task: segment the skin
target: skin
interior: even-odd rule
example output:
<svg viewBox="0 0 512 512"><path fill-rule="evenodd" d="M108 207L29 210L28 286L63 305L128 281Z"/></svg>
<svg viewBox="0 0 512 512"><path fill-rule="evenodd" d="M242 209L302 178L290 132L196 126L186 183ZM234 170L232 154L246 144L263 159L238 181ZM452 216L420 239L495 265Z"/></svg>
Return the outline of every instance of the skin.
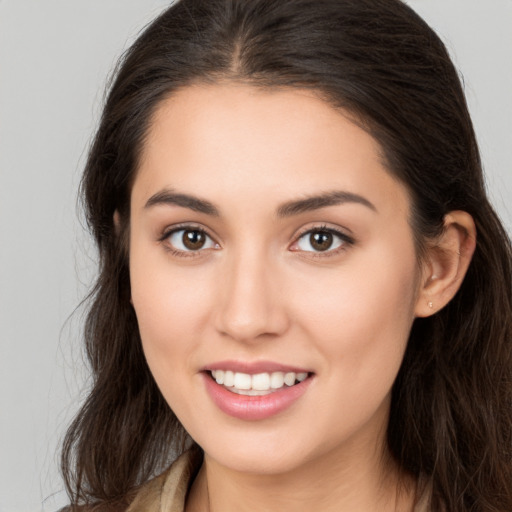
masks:
<svg viewBox="0 0 512 512"><path fill-rule="evenodd" d="M388 457L385 441L392 385L401 364L413 318L432 314L449 300L459 286L471 255L471 218L459 211L446 220L446 235L423 265L418 264L410 223L410 201L406 188L386 170L378 143L342 113L308 92L297 90L262 91L247 85L227 84L186 87L162 103L154 115L132 191L130 221L130 273L132 297L147 361L161 392L190 435L205 450L205 461L187 500L187 511L302 510L335 511L412 510L414 484L398 471ZM246 421L228 416L215 405L204 388L203 366L220 361L273 361L307 369L314 374L306 393L286 410L265 420ZM350 192L369 203L350 201L285 216L277 215L282 204L334 191ZM217 208L217 216L185 206L157 200L170 191L206 200ZM168 232L184 226L208 233L204 248L184 253L180 233L168 237ZM315 252L305 231L335 229L343 235L333 237L335 249ZM396 492L399 477L405 485L402 494Z"/></svg>

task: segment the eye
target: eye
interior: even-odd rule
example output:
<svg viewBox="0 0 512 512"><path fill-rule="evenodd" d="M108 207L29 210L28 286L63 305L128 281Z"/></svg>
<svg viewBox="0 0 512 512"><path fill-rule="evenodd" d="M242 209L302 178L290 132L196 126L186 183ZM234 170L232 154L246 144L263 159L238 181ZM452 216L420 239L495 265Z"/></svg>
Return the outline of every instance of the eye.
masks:
<svg viewBox="0 0 512 512"><path fill-rule="evenodd" d="M347 245L353 244L353 240L345 234L331 228L323 227L309 230L298 238L291 248L292 250L321 253L332 252L336 252L336 249L340 249Z"/></svg>
<svg viewBox="0 0 512 512"><path fill-rule="evenodd" d="M165 239L174 250L182 252L196 252L205 249L210 249L217 248L218 244L212 240L210 236L206 234L206 232L197 228L184 228L180 229L176 229L165 235Z"/></svg>

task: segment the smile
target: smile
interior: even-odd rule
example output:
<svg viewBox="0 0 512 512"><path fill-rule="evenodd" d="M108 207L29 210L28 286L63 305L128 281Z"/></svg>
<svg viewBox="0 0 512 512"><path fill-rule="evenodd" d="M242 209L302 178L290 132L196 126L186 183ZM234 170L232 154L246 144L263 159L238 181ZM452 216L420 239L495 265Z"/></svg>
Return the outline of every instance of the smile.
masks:
<svg viewBox="0 0 512 512"><path fill-rule="evenodd" d="M282 372L278 371L270 373L265 373L251 374L218 369L210 372L213 379L220 385L231 392L241 395L252 396L263 396L277 391L285 387L291 387L305 380L308 376L308 372Z"/></svg>
<svg viewBox="0 0 512 512"><path fill-rule="evenodd" d="M247 364L225 362L216 364L213 368L205 368L201 373L207 394L216 406L224 413L230 416L241 420L250 421L264 420L280 414L297 403L310 387L315 378L315 374L311 372L266 362Z"/></svg>

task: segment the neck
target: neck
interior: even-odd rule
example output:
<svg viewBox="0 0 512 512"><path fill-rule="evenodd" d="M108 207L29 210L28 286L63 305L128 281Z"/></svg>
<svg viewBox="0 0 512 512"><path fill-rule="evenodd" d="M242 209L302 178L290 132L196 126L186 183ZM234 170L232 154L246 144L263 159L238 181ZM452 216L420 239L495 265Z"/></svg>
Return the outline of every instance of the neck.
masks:
<svg viewBox="0 0 512 512"><path fill-rule="evenodd" d="M186 512L247 512L256 510L270 512L286 510L292 512L350 512L355 511L409 512L413 509L415 482L409 477L401 474L389 455L381 449L361 450L359 446L345 446L342 454L339 450L332 450L320 457L309 460L300 467L285 473L275 474L259 474L238 472L221 465L206 454L203 465L192 487L187 504Z"/></svg>

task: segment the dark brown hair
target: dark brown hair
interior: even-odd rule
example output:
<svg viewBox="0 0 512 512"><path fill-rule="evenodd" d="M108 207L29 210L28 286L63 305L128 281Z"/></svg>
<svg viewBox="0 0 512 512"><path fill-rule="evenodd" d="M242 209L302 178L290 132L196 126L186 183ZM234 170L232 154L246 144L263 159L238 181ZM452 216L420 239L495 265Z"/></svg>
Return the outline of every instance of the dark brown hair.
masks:
<svg viewBox="0 0 512 512"><path fill-rule="evenodd" d="M415 476L427 475L433 482L432 509L451 512L512 511L512 256L509 239L487 199L476 140L459 77L442 42L420 17L399 0L183 0L170 7L147 28L122 59L112 83L83 176L82 191L87 218L99 250L99 276L91 296L84 336L93 377L90 394L66 435L61 463L72 504L117 504L121 510L128 502L131 491L164 468L183 448L187 436L157 388L143 356L136 318L130 303L130 286L125 242L128 220L130 191L151 117L162 100L188 84L232 80L264 88L290 87L311 89L337 108L350 112L381 145L390 171L410 190L413 206L413 223L419 254L426 241L441 233L445 213L462 209L473 216L478 232L476 252L464 281L455 298L438 314L414 322L404 360L393 390L388 437L390 451L402 469ZM117 233L112 219L116 209L120 214L122 232Z"/></svg>

